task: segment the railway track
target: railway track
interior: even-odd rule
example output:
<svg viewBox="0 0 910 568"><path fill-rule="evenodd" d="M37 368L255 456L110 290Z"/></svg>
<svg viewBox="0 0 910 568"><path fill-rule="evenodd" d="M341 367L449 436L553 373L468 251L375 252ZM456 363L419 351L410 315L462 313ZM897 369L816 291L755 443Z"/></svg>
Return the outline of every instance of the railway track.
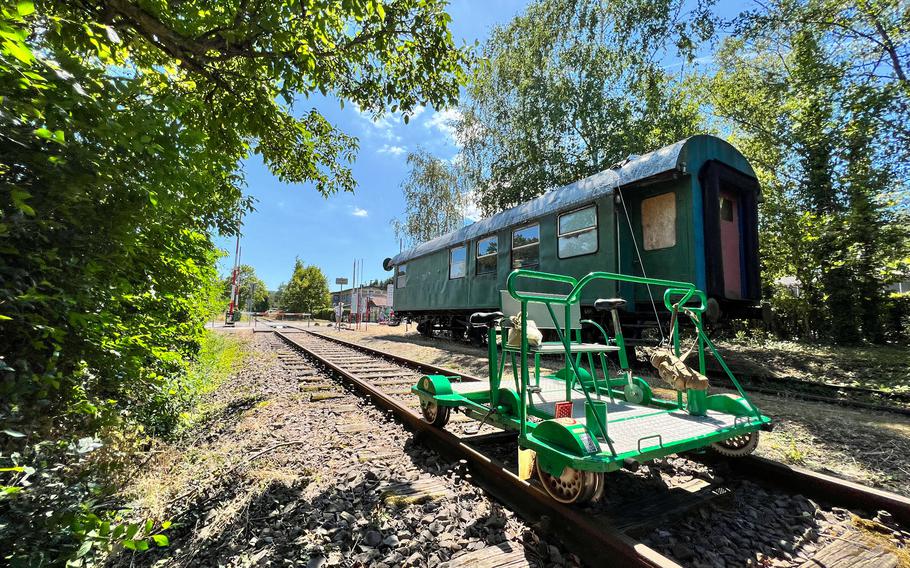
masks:
<svg viewBox="0 0 910 568"><path fill-rule="evenodd" d="M745 374L732 367L740 382L749 392L785 397L814 402L906 415L910 415L910 393L887 391L865 387L819 382L793 378L772 377ZM718 385L732 389L733 385L722 370L709 368L706 375ZM643 363L638 370L647 374L653 369ZM302 329L290 324L281 324L288 328Z"/></svg>
<svg viewBox="0 0 910 568"><path fill-rule="evenodd" d="M680 566L668 553L686 563L693 560L693 534L705 530L697 525L679 530L680 520L701 519L710 527L714 517L720 516L724 523L749 523L759 530L757 519L730 517L730 508L769 518L784 515L791 505L816 533L821 523L820 539L805 541L805 533L784 545L784 538L754 545L758 558L780 556L785 567L787 557L801 561L848 541L844 536L829 535L832 541L825 546L826 531L847 521L828 518L840 507L870 512L885 510L893 521L910 527L910 499L754 456L726 463L697 457L676 458L634 473L621 471L611 478L612 487L602 502L583 508L558 505L533 483L521 481L515 474L515 436L487 426L476 432L476 422L455 413L446 431L430 426L421 419L417 399L409 389L422 374L458 375L468 382L477 378L305 330L289 327L275 329L275 334L290 347L321 366L417 433L422 441L447 458L464 461L475 482L528 521L556 534L568 547L590 565L604 564L606 558L618 565L651 566ZM910 541L910 533L895 529L899 542ZM739 565L729 558L713 566ZM767 532L776 536L783 530L775 525ZM859 548L858 555L870 548Z"/></svg>

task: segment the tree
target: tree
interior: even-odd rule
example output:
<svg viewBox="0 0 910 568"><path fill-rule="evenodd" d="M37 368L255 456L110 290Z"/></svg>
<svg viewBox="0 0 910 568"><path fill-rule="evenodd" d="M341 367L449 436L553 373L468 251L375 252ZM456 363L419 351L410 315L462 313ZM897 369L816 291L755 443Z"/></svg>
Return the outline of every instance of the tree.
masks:
<svg viewBox="0 0 910 568"><path fill-rule="evenodd" d="M907 148L895 149L893 139L903 136L893 120L902 109L899 65L878 78L867 48L876 46L884 61L889 50L881 40L869 41L868 17L866 2L852 4L810 0L775 2L764 12L747 14L738 21L736 35L725 41L717 56L717 72L706 83L706 94L713 110L755 166L763 188L761 239L763 268L768 296L779 300L782 292L771 285L778 277L796 275L801 281L802 296L796 304L799 312L787 314L804 323L798 331L802 336L848 343L862 339L881 340L885 287L908 263L907 215L896 195L907 194ZM888 17L883 11L872 19Z"/></svg>
<svg viewBox="0 0 910 568"><path fill-rule="evenodd" d="M278 286L277 290L269 292L269 304L270 308L274 309L279 308L282 304L282 299L284 292L286 288L286 283L282 283Z"/></svg>
<svg viewBox="0 0 910 568"><path fill-rule="evenodd" d="M643 153L704 130L699 106L663 68L659 59L672 45L686 61L692 57L696 40L712 32L712 21L701 2L693 12L682 11L682 0L626 0L615 2L592 0L538 0L505 26L494 29L471 76L457 129L468 180L481 210L486 216L536 197L548 189L571 182L607 168L631 154Z"/></svg>
<svg viewBox="0 0 910 568"><path fill-rule="evenodd" d="M401 187L405 200L405 213L403 219L395 219L392 223L397 237L406 241L411 245L421 243L461 227L464 222L464 211L467 198L463 189L462 178L453 165L441 159L434 157L424 150L420 150L408 154L407 162L410 166L410 172Z"/></svg>
<svg viewBox="0 0 910 568"><path fill-rule="evenodd" d="M265 311L269 309L270 303L270 295L263 281L258 278L253 267L242 263L238 268L237 282L239 287L238 292L238 298L237 308L243 310L247 309L251 289L253 292L251 307L253 311ZM224 290L225 297L229 300L232 289L232 277L229 275L222 279L222 286Z"/></svg>
<svg viewBox="0 0 910 568"><path fill-rule="evenodd" d="M319 267L313 265L307 266L298 258L295 263L294 271L281 296L281 308L288 312L313 314L317 311L331 306L331 297L327 278Z"/></svg>

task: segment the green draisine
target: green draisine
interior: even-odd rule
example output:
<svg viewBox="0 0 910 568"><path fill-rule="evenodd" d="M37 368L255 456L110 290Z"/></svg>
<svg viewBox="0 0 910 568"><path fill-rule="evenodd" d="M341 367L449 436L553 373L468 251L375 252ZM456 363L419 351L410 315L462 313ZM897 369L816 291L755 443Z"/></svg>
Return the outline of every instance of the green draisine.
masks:
<svg viewBox="0 0 910 568"><path fill-rule="evenodd" d="M545 490L555 499L570 504L596 498L608 485L604 473L678 452L711 448L726 456L746 455L756 448L759 429L769 428L772 420L759 412L704 331L703 316L707 308L707 295L688 282L593 271L580 279L565 275L519 269L510 273L501 295L503 311L520 316L520 320L508 320L503 312L475 313L471 324L488 330L489 381L462 382L460 377L423 376L411 390L419 397L425 420L443 428L454 408L481 422L517 432L519 447L535 451L537 473ZM596 322L580 319L579 304L594 285L662 287L662 306L673 314L665 350L685 361L680 344L680 321L696 329L696 341L687 354L696 351L699 371L704 376L707 355L715 357L735 386L737 394L708 394L707 388L677 388L675 398L659 398L641 377L634 377L628 363L618 310L626 303L622 298L602 298L594 301L594 308L612 315L612 336ZM529 321L555 331L557 341L528 342ZM563 361L562 370L552 374L541 373L541 356ZM594 326L600 338L595 342L583 342L581 330L586 326ZM509 321L519 321L520 343L510 339ZM618 355L619 371L612 373L605 359L611 353ZM511 382L504 371L510 366Z"/></svg>

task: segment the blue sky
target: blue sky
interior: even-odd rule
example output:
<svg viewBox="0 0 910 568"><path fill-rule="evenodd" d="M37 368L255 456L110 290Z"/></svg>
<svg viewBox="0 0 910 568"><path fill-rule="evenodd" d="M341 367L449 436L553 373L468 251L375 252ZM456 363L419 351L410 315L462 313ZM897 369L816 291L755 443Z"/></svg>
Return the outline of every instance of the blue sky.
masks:
<svg viewBox="0 0 910 568"><path fill-rule="evenodd" d="M427 108L405 125L398 115L388 115L376 122L347 103L343 110L336 99L319 97L299 100L294 111L301 114L313 106L341 130L360 139L360 150L352 167L357 184L355 192L323 197L309 184L284 184L271 175L256 155L244 164L248 186L245 192L257 199L256 210L244 219L241 262L252 266L271 291L289 279L296 257L323 268L333 290L335 277L352 277L353 259L363 259L364 281L390 275L381 268L382 260L397 253L400 248L389 221L403 214L404 205L400 185L407 173L405 160L408 152L421 147L442 158L451 159L457 152L447 120L452 116L452 110ZM448 8L452 18L451 26L456 42L484 42L494 26L506 23L523 10L528 0L453 0ZM221 274L228 274L233 261L234 240L215 239L219 247L230 252L219 264ZM739 2L720 2L720 11L733 15L742 6ZM676 66L672 61L667 61L667 69Z"/></svg>
<svg viewBox="0 0 910 568"><path fill-rule="evenodd" d="M405 125L399 116L388 115L376 123L347 103L342 111L336 99L319 97L298 101L295 111L299 113L314 107L341 130L359 138L360 149L352 168L357 184L356 192L323 197L309 184L285 184L273 177L256 155L246 163L247 193L257 199L256 210L244 219L241 262L253 266L257 274L271 290L289 279L296 257L322 268L335 290L334 279L339 276L351 278L354 258L363 259L365 281L390 275L381 268L382 260L397 253L399 248L389 221L402 215L404 207L400 186L407 173L406 153L420 147L448 160L458 152L445 119L452 111L427 108ZM507 22L525 7L525 0L454 0L448 9L453 19L451 26L455 39L469 44L487 38L493 26ZM217 245L231 253L220 262L220 272L227 275L233 262L234 239L216 239Z"/></svg>

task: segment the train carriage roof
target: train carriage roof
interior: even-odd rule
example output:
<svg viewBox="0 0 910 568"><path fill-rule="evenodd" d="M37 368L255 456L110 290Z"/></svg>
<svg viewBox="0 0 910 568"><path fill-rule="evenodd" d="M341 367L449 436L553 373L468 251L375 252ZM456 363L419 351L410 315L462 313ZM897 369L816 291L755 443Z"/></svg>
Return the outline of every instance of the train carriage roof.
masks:
<svg viewBox="0 0 910 568"><path fill-rule="evenodd" d="M630 157L613 167L568 185L549 190L541 196L512 208L416 246L395 256L384 263L386 269L428 254L511 227L516 227L545 215L567 210L612 193L619 187L630 186L669 172L687 173L687 161L691 154L698 154L698 164L710 159L719 159L753 177L755 173L742 155L726 141L710 135L698 135L680 141L643 155Z"/></svg>

